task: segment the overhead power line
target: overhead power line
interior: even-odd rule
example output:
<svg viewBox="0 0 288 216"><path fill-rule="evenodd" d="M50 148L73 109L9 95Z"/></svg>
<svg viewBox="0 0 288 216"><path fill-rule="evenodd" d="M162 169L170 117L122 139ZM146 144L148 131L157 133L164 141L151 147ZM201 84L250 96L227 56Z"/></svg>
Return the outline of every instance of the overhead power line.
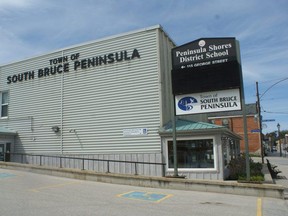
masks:
<svg viewBox="0 0 288 216"><path fill-rule="evenodd" d="M276 114L281 114L288 115L288 112L276 112L263 110L263 112L267 113Z"/></svg>

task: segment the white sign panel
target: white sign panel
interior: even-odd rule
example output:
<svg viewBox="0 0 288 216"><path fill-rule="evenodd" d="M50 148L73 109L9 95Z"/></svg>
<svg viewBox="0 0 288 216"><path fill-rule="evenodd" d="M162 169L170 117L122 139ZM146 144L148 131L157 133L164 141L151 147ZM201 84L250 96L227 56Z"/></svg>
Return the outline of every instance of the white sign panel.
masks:
<svg viewBox="0 0 288 216"><path fill-rule="evenodd" d="M147 128L134 128L130 129L123 129L123 136L136 136L147 135L148 133L148 132Z"/></svg>
<svg viewBox="0 0 288 216"><path fill-rule="evenodd" d="M240 89L228 89L230 90L225 90L209 92L195 93L183 95L179 95L175 96L176 115L195 114L202 113L219 112L226 111L241 110L241 104Z"/></svg>

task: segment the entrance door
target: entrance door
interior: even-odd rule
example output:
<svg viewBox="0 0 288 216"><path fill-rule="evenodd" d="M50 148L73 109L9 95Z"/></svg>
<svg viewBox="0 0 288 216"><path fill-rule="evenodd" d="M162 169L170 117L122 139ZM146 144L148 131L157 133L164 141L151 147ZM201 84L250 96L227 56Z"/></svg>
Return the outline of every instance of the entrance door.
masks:
<svg viewBox="0 0 288 216"><path fill-rule="evenodd" d="M4 161L4 144L0 144L0 161Z"/></svg>

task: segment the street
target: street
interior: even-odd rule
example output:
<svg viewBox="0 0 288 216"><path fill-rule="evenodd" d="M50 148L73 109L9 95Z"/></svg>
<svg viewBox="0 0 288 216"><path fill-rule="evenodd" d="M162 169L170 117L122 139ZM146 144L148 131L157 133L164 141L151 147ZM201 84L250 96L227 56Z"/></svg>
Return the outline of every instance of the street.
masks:
<svg viewBox="0 0 288 216"><path fill-rule="evenodd" d="M227 216L229 215L238 216L262 215L269 216L273 215L278 216L288 215L288 201L279 199L232 195L215 193L159 189L109 184L94 182L63 178L13 170L4 169L0 169L0 193L1 197L0 212L0 216L43 216L47 215L62 216L90 216L88 215L107 216L117 215L134 216L160 215L171 216L179 215L200 216L216 215Z"/></svg>

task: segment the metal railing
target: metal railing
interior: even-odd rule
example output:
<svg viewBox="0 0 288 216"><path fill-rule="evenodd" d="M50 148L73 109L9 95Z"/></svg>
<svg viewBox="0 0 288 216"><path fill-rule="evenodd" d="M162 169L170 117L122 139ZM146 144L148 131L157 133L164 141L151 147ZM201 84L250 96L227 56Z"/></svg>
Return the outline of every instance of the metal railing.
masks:
<svg viewBox="0 0 288 216"><path fill-rule="evenodd" d="M58 155L47 155L20 153L9 153L12 162L16 162L24 164L32 164L42 166L47 166L47 162L45 162L45 158L52 159L56 159L56 163L58 168L64 168L68 167L63 166L63 161L70 160L72 160L74 165L72 168L75 168L77 167L74 162L76 161L80 162L81 170L92 170L88 168L90 167L88 162L98 163L101 162L106 163L106 173L114 173L112 172L114 171L111 172L111 163L125 164L129 164L135 168L130 170L134 170L134 175L138 175L139 173L139 168L137 168L141 165L152 166L160 166L161 168L161 176L165 176L165 169L166 163L149 162L135 161L128 161L109 159L97 159L93 158L77 157ZM99 171L96 169L94 169L94 165L92 171ZM72 163L69 163L69 169L70 167ZM53 163L50 160L50 164ZM20 156L20 161L19 159Z"/></svg>

